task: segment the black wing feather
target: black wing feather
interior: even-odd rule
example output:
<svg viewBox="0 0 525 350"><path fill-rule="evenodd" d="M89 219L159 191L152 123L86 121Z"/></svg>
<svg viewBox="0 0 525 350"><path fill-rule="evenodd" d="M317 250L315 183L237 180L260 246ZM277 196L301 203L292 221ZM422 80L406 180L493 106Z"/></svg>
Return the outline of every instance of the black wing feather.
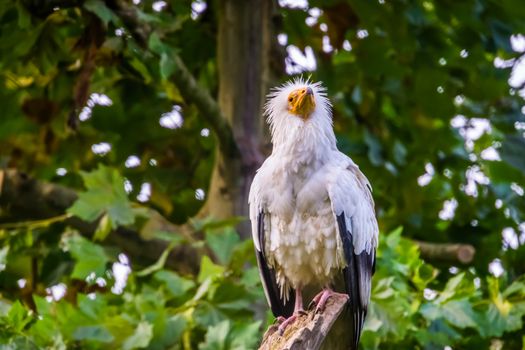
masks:
<svg viewBox="0 0 525 350"><path fill-rule="evenodd" d="M288 318L294 313L295 293L292 289L290 293L290 297L286 303L280 296L280 290L276 281L274 269L269 266L266 259L264 249L265 244L264 227L264 212L260 212L257 219L257 236L259 240L259 245L261 248L261 252L256 249L256 257L262 282L269 300L270 305L272 312L275 317L282 316Z"/></svg>
<svg viewBox="0 0 525 350"><path fill-rule="evenodd" d="M375 267L375 250L369 254L364 251L360 254L356 255L354 251L352 232L352 227L347 227L344 212L337 216L337 221L342 242L347 265L343 270L346 290L349 295L349 305L352 323L351 328L352 350L357 350L370 299L371 280Z"/></svg>

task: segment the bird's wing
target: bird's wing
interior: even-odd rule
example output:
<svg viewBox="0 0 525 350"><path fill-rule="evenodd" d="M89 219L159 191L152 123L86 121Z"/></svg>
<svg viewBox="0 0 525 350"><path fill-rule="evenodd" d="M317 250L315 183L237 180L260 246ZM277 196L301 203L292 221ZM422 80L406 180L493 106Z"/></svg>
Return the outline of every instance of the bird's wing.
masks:
<svg viewBox="0 0 525 350"><path fill-rule="evenodd" d="M254 243L258 268L267 301L275 317L282 316L287 318L293 314L295 295L293 291L289 294L289 298L286 300L282 297L284 294L280 292L280 288L277 282L274 268L269 265L265 252L265 235L267 231L265 226L265 222L270 222L270 215L265 209L260 199L260 177L256 176L252 184L249 197L250 211L250 217L252 225L252 236Z"/></svg>
<svg viewBox="0 0 525 350"><path fill-rule="evenodd" d="M375 215L370 183L355 164L351 164L346 168L341 168L334 172L333 180L328 185L328 191L342 244L346 265L343 271L346 290L349 295L349 303L352 323L351 328L351 337L353 345L353 349L357 349L361 333L367 312L371 290L371 279L375 269L375 249L377 245L378 227Z"/></svg>

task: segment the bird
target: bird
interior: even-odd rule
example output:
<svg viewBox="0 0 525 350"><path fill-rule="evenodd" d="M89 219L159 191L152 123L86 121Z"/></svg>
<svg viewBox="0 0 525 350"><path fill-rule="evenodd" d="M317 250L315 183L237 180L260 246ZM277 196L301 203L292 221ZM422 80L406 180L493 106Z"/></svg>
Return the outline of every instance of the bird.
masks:
<svg viewBox="0 0 525 350"><path fill-rule="evenodd" d="M357 349L370 301L372 275L375 271L376 249L378 242L378 227L370 182L352 159L338 150L332 120L332 106L322 82L313 82L308 79L297 78L275 88L268 94L264 110L269 126L273 147L272 152L257 171L251 185L248 200L252 234L260 276L267 301L279 324L280 334L304 312L303 290L310 287L320 291L312 300L317 312L322 312L328 299L337 293L349 296L346 308L349 321L348 329L350 349ZM334 289L337 280L343 280L344 290L340 293Z"/></svg>

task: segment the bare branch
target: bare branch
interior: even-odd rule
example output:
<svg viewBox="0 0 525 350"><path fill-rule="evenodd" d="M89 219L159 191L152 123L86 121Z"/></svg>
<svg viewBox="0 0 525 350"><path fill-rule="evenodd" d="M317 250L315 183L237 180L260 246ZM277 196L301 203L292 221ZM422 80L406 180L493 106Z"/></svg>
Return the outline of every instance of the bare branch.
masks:
<svg viewBox="0 0 525 350"><path fill-rule="evenodd" d="M208 91L199 85L182 60L177 54L173 54L172 58L177 68L171 79L174 81L184 99L193 102L197 107L201 113L201 117L210 124L217 137L223 152L230 157L234 156L238 154L238 148L235 142L232 130L217 103L211 96Z"/></svg>
<svg viewBox="0 0 525 350"><path fill-rule="evenodd" d="M418 241L414 241L419 247L421 253L421 257L426 260L437 262L448 262L466 264L470 263L473 259L476 251L472 245L466 244L433 243Z"/></svg>

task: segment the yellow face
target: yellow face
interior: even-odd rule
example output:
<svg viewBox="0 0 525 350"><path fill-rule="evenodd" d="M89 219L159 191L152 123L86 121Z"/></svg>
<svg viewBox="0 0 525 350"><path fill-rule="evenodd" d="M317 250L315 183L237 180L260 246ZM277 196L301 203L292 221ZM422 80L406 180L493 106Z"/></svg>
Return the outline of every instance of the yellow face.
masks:
<svg viewBox="0 0 525 350"><path fill-rule="evenodd" d="M297 115L304 119L308 118L315 108L315 98L312 89L308 87L304 87L295 90L290 93L288 97L288 108L290 113Z"/></svg>

